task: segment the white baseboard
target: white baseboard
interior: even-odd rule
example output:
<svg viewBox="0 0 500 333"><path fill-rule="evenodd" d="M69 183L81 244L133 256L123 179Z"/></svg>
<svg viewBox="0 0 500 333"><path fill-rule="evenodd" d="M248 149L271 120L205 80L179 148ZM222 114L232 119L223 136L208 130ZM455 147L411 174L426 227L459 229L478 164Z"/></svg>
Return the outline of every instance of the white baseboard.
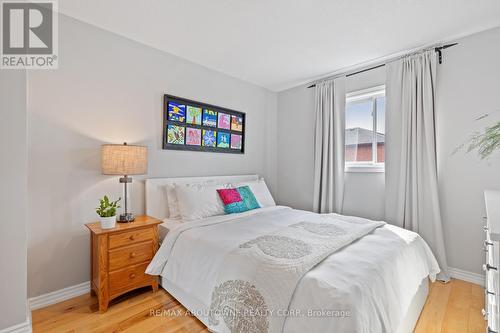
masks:
<svg viewBox="0 0 500 333"><path fill-rule="evenodd" d="M454 278L466 281L472 283L480 285L484 287L485 283L485 277L484 275L471 272L462 270L457 268L453 268L449 267L448 271L451 277Z"/></svg>
<svg viewBox="0 0 500 333"><path fill-rule="evenodd" d="M90 292L90 282L89 281L73 286L72 286L32 298L28 299L29 306L31 310L35 310L41 308L73 298L84 294Z"/></svg>
<svg viewBox="0 0 500 333"><path fill-rule="evenodd" d="M32 331L32 327L29 318L27 318L25 322L18 324L12 326L7 328L1 329L0 328L0 333L31 333Z"/></svg>

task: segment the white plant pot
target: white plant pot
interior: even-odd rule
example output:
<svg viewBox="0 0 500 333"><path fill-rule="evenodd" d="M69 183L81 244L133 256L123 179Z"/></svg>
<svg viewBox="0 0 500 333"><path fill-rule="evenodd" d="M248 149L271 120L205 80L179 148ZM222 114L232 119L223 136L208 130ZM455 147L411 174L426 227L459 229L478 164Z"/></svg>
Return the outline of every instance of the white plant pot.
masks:
<svg viewBox="0 0 500 333"><path fill-rule="evenodd" d="M100 222L102 230L103 229L111 229L115 227L116 221L116 214L115 216L109 217L100 217Z"/></svg>

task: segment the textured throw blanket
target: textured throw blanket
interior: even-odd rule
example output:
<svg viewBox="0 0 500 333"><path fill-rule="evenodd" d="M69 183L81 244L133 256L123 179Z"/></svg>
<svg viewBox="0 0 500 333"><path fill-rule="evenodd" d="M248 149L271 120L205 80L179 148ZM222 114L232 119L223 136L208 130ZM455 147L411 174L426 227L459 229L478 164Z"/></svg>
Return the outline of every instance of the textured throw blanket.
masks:
<svg viewBox="0 0 500 333"><path fill-rule="evenodd" d="M216 332L247 333L282 332L285 319L289 314L288 309L294 292L301 278L315 266L336 251L364 236L385 223L360 219L341 218L337 215L314 215L310 214L301 221L280 228L272 233L263 234L249 241L241 243L226 256L213 289L209 315L209 329Z"/></svg>

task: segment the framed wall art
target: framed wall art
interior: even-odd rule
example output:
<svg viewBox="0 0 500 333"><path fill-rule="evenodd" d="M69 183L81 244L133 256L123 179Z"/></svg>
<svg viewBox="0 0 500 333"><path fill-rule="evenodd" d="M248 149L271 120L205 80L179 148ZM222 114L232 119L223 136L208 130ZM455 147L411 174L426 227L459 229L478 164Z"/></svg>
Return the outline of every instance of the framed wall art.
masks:
<svg viewBox="0 0 500 333"><path fill-rule="evenodd" d="M245 113L221 107L170 95L165 94L163 104L163 149L170 150L180 150L244 154L245 132Z"/></svg>

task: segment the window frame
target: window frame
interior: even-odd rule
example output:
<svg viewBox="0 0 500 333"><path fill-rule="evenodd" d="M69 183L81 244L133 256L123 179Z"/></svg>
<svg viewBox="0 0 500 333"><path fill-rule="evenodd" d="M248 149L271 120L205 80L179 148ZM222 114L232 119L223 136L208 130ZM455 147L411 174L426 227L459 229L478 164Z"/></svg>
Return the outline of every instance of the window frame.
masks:
<svg viewBox="0 0 500 333"><path fill-rule="evenodd" d="M363 173L378 172L382 173L385 172L385 162L381 163L376 162L377 160L377 121L378 113L376 100L378 97L385 96L386 90L384 85L380 85L369 88L346 93L346 109L348 103L372 99L373 125L372 154L372 162L349 162L345 161L345 172L354 173L359 172Z"/></svg>

